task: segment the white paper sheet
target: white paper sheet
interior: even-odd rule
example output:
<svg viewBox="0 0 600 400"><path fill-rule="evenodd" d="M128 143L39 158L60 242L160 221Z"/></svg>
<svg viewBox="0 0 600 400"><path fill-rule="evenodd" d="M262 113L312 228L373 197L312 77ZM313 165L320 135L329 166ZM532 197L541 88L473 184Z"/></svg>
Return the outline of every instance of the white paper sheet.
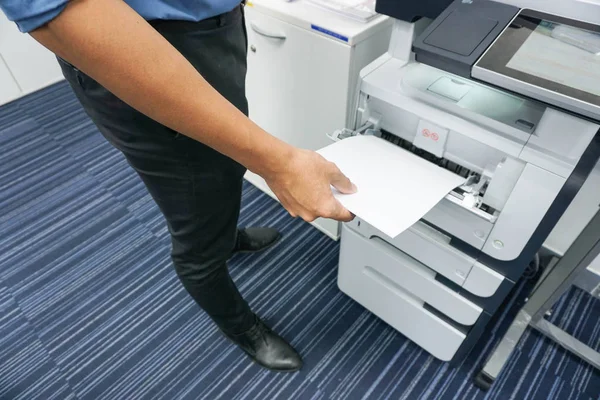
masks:
<svg viewBox="0 0 600 400"><path fill-rule="evenodd" d="M419 220L452 190L465 183L465 179L425 160L399 147L374 136L364 136L360 135L339 141L318 151L323 157L337 165L340 169L358 188L358 193L345 195L334 190L335 197L351 212L376 228L393 238L397 236Z"/></svg>

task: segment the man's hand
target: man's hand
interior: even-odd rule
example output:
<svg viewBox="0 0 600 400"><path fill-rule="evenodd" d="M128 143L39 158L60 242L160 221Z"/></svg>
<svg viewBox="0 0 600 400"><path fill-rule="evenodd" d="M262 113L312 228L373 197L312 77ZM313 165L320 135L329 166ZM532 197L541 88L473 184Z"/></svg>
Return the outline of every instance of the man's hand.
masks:
<svg viewBox="0 0 600 400"><path fill-rule="evenodd" d="M336 165L326 160L317 153L310 151L295 148L285 167L274 173L265 177L267 183L290 214L294 217L300 217L306 221L311 222L319 217L334 219L340 221L350 221L355 217L335 199L330 186L334 187L341 193L350 194L356 192L356 187L339 169Z"/></svg>

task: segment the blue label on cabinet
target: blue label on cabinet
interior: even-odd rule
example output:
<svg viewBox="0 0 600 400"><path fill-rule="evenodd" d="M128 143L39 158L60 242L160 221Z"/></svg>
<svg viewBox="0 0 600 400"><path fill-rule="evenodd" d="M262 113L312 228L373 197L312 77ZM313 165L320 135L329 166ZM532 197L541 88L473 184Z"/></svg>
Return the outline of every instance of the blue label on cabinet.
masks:
<svg viewBox="0 0 600 400"><path fill-rule="evenodd" d="M311 24L312 29L320 32L333 37L340 40L347 42L350 40L346 37L341 35L321 27Z"/></svg>

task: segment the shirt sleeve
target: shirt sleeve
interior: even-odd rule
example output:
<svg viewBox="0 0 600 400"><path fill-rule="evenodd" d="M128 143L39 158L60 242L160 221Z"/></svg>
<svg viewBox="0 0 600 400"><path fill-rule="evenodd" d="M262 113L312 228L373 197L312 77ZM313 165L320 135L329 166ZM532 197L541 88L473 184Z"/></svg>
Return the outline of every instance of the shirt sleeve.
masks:
<svg viewBox="0 0 600 400"><path fill-rule="evenodd" d="M63 11L69 0L0 0L0 8L5 14L9 20L16 23L20 31L25 33L30 32L54 19Z"/></svg>

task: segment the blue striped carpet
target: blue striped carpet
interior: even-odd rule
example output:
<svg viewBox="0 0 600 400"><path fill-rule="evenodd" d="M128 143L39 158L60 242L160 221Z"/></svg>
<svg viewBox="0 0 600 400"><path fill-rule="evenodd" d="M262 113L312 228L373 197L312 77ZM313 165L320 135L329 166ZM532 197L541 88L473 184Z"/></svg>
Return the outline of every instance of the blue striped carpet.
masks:
<svg viewBox="0 0 600 400"><path fill-rule="evenodd" d="M600 373L533 332L528 332L493 389L485 394L472 385L472 376L525 296L524 284L520 284L507 309L501 313L469 358L454 370L431 357L338 291L336 284L338 245L302 221L291 219L278 204L249 185L245 185L241 225L271 225L280 228L286 239L265 254L237 256L231 262L232 275L257 312L294 344L305 357L306 368L299 374L279 375L260 370L221 337L180 286L169 262L169 241L162 218L139 181L116 151L104 142L63 82L0 108L0 399L462 399L600 399ZM600 305L586 294L574 289L559 302L551 319L596 348L600 346Z"/></svg>

